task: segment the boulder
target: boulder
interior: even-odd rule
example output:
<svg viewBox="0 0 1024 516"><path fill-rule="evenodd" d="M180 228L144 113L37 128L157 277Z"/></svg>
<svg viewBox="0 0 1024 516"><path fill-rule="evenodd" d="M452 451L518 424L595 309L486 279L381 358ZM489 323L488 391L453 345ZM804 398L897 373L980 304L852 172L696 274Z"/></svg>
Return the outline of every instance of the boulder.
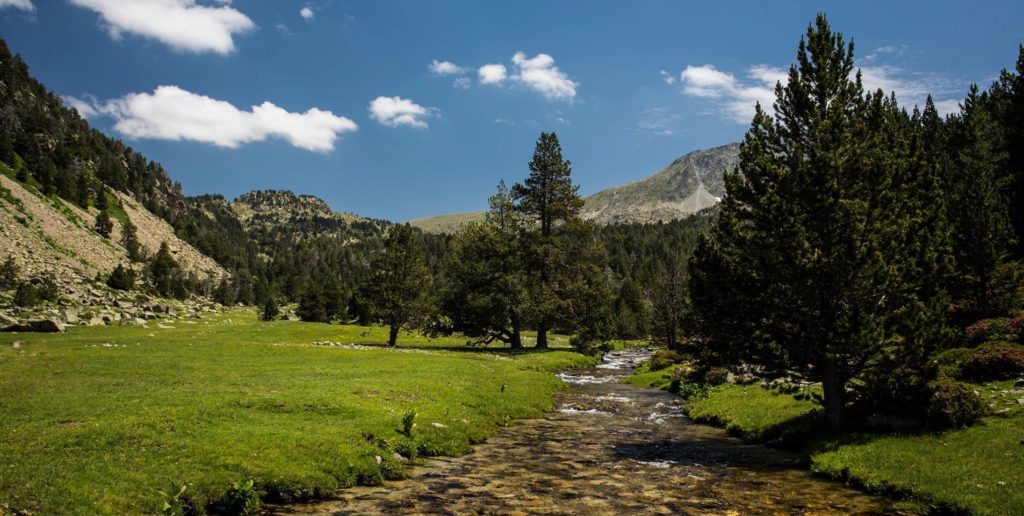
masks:
<svg viewBox="0 0 1024 516"><path fill-rule="evenodd" d="M79 324L80 320L78 312L73 310L65 310L63 314L64 322L70 325Z"/></svg>
<svg viewBox="0 0 1024 516"><path fill-rule="evenodd" d="M103 318L99 317L92 317L85 323L89 326L99 326L104 325L107 323L106 322Z"/></svg>
<svg viewBox="0 0 1024 516"><path fill-rule="evenodd" d="M141 313L141 318L147 320L154 320L158 318L158 317L155 313L146 311L148 312Z"/></svg>
<svg viewBox="0 0 1024 516"><path fill-rule="evenodd" d="M21 331L28 331L46 333L64 332L65 330L64 324L55 319L49 318L46 319L30 320L27 325L30 329Z"/></svg>
<svg viewBox="0 0 1024 516"><path fill-rule="evenodd" d="M18 325L19 321L12 317L2 313L0 313L0 327L6 327Z"/></svg>

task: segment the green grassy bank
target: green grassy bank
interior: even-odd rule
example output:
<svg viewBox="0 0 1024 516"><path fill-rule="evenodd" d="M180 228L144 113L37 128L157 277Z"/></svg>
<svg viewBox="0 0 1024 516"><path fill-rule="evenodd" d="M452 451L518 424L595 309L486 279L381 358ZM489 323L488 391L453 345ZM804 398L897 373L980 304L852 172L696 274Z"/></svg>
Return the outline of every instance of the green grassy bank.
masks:
<svg viewBox="0 0 1024 516"><path fill-rule="evenodd" d="M816 473L842 480L871 492L888 495L908 501L906 508L923 512L994 514L1024 514L1024 406L1016 401L1011 382L995 382L976 386L988 400L994 415L969 428L936 433L904 434L859 434L828 438L816 437L816 405L804 396L800 399L755 385L727 385L711 388L706 398L696 397L687 402L686 411L694 421L725 427L732 434L753 442L798 445L806 452L811 469ZM664 384L664 374L641 372L632 383L654 385Z"/></svg>
<svg viewBox="0 0 1024 516"><path fill-rule="evenodd" d="M237 311L210 320L152 323L150 328L120 327L72 328L67 334L0 334L0 493L0 509L52 513L152 513L160 510L162 495L173 484L191 483L188 493L202 502L216 500L238 479L255 479L255 487L271 498L298 499L327 494L340 487L400 477L405 472L392 452L460 455L513 419L540 416L551 404L551 394L563 386L550 370L590 363L590 358L563 350L519 353L466 351L459 339L430 340L404 334L396 351L376 346L387 340L385 329L290 322L258 323L251 312ZM313 341L375 346L367 350L309 345ZM417 413L411 438L401 433L403 415Z"/></svg>

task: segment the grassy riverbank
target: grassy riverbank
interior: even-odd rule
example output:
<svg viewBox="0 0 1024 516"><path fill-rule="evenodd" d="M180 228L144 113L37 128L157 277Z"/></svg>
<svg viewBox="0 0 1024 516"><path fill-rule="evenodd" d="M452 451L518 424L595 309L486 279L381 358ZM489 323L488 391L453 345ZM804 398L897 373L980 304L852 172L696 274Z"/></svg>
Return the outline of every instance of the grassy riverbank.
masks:
<svg viewBox="0 0 1024 516"><path fill-rule="evenodd" d="M843 480L871 492L886 494L912 501L911 507L923 511L967 511L979 514L1024 514L1024 407L1012 396L1012 382L995 382L978 386L978 390L986 396L997 414L970 428L934 434L901 435L897 434L868 434L846 435L839 438L815 438L816 408L811 401L768 390L758 385L728 385L712 388L707 398L696 398L689 401L686 408L688 415L696 421L726 427L730 433L750 441L792 445L800 443L807 453L811 469L816 473Z"/></svg>
<svg viewBox="0 0 1024 516"><path fill-rule="evenodd" d="M236 311L211 320L165 323L166 328L106 327L74 328L64 335L0 334L0 503L0 511L20 509L43 513L157 513L170 484L190 483L187 492L201 502L219 499L238 479L250 479L269 497L301 499L358 483L371 484L404 474L394 452L460 455L513 419L539 416L551 405L551 394L563 385L550 370L592 363L592 359L563 350L544 352L467 351L459 339L430 340L404 334L396 351L379 347L386 339L386 329L289 322L259 323L250 311ZM417 413L411 438L401 434L403 415ZM365 349L309 345L317 341L372 346Z"/></svg>

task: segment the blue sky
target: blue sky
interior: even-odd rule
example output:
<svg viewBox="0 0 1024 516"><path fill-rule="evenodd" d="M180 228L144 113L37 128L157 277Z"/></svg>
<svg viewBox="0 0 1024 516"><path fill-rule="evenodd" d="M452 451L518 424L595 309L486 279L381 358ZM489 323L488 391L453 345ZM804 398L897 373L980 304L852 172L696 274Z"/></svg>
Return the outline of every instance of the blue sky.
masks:
<svg viewBox="0 0 1024 516"><path fill-rule="evenodd" d="M321 196L337 210L396 220L442 213L483 209L498 180L518 181L525 177L534 142L541 131L557 131L584 195L651 174L688 151L740 140L755 100L770 98L770 86L794 59L797 41L818 10L826 11L834 28L854 39L867 85L895 91L903 104L912 105L931 92L946 110L954 109L972 81L987 85L1002 68L1011 67L1024 36L1024 2L661 2L534 1L490 2L223 0L0 0L0 34L50 89L76 103L95 126L163 164L189 195L216 191L230 198L252 189L281 188Z"/></svg>

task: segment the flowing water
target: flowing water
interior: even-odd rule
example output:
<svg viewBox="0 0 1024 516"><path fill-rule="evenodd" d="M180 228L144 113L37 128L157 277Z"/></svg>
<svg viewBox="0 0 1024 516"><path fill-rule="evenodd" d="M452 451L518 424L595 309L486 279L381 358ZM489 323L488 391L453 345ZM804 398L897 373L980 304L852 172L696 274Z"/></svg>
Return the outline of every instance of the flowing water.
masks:
<svg viewBox="0 0 1024 516"><path fill-rule="evenodd" d="M640 352L612 352L599 366L559 374L571 386L558 395L556 409L542 419L515 422L465 457L434 459L414 469L409 479L375 487L358 487L339 492L337 499L314 504L287 506L275 512L306 514L762 514L892 514L895 510L887 500L871 497L837 483L816 478L797 466L797 457L784 451L744 443L726 435L723 430L690 422L682 413L682 399L670 393L618 384L647 355Z"/></svg>

